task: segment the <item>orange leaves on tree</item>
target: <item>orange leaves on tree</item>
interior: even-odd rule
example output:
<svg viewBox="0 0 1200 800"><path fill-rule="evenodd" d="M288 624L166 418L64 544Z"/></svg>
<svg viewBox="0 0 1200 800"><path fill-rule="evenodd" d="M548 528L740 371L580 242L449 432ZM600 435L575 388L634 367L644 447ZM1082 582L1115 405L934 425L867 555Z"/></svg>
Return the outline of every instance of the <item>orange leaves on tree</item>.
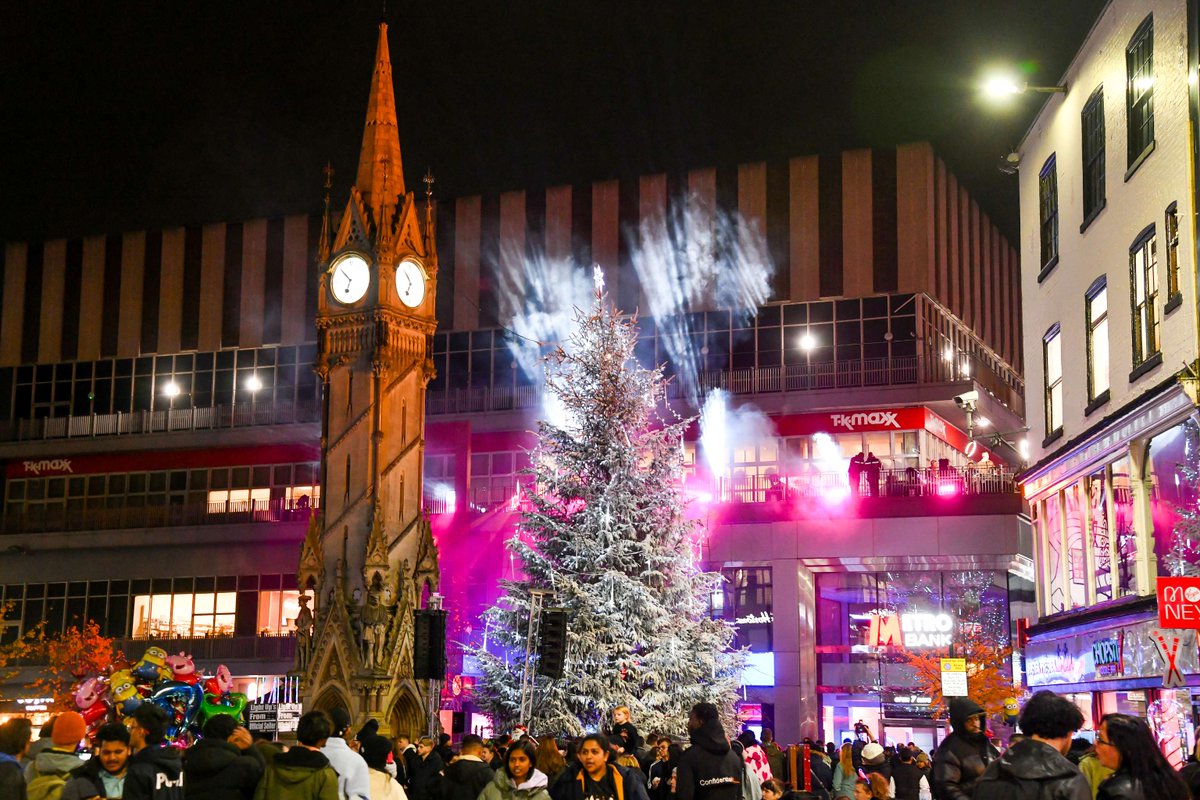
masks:
<svg viewBox="0 0 1200 800"><path fill-rule="evenodd" d="M953 657L964 658L967 663L968 696L986 709L989 714L1003 713L1005 700L1017 692L1013 685L1010 660L1012 648L999 646L974 637L956 644ZM942 694L941 671L941 658L952 656L947 648L918 651L905 651L902 656L916 672L916 684L930 700L936 718L948 712L948 702Z"/></svg>
<svg viewBox="0 0 1200 800"><path fill-rule="evenodd" d="M41 676L28 686L54 698L55 710L74 709L72 689L79 680L89 675L103 673L114 663L114 639L101 635L99 624L90 620L81 627L72 626L57 634L39 636L38 647L44 655L46 664Z"/></svg>
<svg viewBox="0 0 1200 800"><path fill-rule="evenodd" d="M2 687L8 681L17 675L23 663L38 652L38 631L33 631L17 637L11 641L5 641L6 637L0 638L0 699L3 699ZM0 636L8 631L8 622L17 618L15 604L11 602L0 604L0 624Z"/></svg>

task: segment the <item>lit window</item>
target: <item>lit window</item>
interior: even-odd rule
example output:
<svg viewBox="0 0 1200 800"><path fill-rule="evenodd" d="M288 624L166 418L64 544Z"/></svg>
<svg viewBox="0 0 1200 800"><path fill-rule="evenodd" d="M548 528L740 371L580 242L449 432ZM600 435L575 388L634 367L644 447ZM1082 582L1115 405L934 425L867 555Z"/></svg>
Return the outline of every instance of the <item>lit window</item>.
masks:
<svg viewBox="0 0 1200 800"><path fill-rule="evenodd" d="M1086 310L1088 373L1088 402L1093 402L1109 391L1109 347L1107 319L1107 295L1106 278L1101 278L1089 289L1085 300Z"/></svg>
<svg viewBox="0 0 1200 800"><path fill-rule="evenodd" d="M1060 326L1056 323L1043 338L1044 370L1045 381L1044 388L1044 396L1046 427L1046 435L1050 437L1061 430L1063 416L1062 385L1061 335Z"/></svg>
<svg viewBox="0 0 1200 800"><path fill-rule="evenodd" d="M307 485L303 486L290 486L286 488L285 495L286 506L289 508L319 507L319 503L320 489L319 485Z"/></svg>
<svg viewBox="0 0 1200 800"><path fill-rule="evenodd" d="M298 597L300 593L296 590L260 591L259 596L257 628L259 633L279 634L293 631L295 620L299 611Z"/></svg>
<svg viewBox="0 0 1200 800"><path fill-rule="evenodd" d="M143 638L229 636L233 635L236 603L236 592L219 592L221 593L139 595L134 597L132 636Z"/></svg>
<svg viewBox="0 0 1200 800"><path fill-rule="evenodd" d="M1153 53L1153 18L1151 14L1141 24L1131 39L1126 51L1127 81L1127 134L1128 166L1132 167L1150 148L1154 141L1153 94L1154 86Z"/></svg>
<svg viewBox="0 0 1200 800"><path fill-rule="evenodd" d="M1138 367L1159 352L1159 328L1156 306L1158 293L1156 263L1156 239L1154 226L1150 226L1135 241L1130 250L1130 265L1133 355L1133 367Z"/></svg>
<svg viewBox="0 0 1200 800"><path fill-rule="evenodd" d="M263 509L269 507L271 490L267 488L256 488L254 489L214 490L208 493L209 513L220 513L246 511L252 508Z"/></svg>

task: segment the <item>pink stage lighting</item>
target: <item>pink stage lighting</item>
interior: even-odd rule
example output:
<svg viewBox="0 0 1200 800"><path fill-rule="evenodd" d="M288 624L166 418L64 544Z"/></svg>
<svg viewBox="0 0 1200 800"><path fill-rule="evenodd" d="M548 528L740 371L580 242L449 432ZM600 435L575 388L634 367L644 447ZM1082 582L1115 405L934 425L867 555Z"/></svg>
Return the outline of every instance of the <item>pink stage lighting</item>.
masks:
<svg viewBox="0 0 1200 800"><path fill-rule="evenodd" d="M938 486L938 495L943 497L954 496L959 493L958 486L952 482L941 482Z"/></svg>

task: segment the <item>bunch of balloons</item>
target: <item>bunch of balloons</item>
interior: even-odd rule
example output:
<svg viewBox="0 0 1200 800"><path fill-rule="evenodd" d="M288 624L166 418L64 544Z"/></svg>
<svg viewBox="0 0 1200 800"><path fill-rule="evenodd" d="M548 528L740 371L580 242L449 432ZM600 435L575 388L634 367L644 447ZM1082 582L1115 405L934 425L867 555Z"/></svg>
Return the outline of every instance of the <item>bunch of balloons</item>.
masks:
<svg viewBox="0 0 1200 800"><path fill-rule="evenodd" d="M248 699L245 694L232 691L232 677L226 665L220 665L213 676L204 677L197 672L192 657L186 654L169 655L160 647L149 647L139 660L133 663L120 659L102 673L85 677L73 689L75 703L87 723L89 735L109 720L122 720L144 703L151 703L165 710L169 719L167 737L169 743L182 747L191 745L210 716L227 713L240 721Z"/></svg>

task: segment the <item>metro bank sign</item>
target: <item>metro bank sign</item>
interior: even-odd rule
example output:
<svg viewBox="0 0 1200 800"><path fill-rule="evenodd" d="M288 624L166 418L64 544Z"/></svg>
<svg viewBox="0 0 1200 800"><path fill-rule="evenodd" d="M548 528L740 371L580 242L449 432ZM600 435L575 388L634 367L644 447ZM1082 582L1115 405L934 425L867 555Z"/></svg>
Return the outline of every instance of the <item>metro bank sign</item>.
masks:
<svg viewBox="0 0 1200 800"><path fill-rule="evenodd" d="M942 612L914 612L894 613L885 612L870 614L867 641L868 646L875 647L893 646L909 649L938 648L949 647L953 642L954 621L950 614Z"/></svg>
<svg viewBox="0 0 1200 800"><path fill-rule="evenodd" d="M1164 629L1200 629L1200 578L1192 577L1161 577L1157 578L1157 593L1159 617L1159 626Z"/></svg>

